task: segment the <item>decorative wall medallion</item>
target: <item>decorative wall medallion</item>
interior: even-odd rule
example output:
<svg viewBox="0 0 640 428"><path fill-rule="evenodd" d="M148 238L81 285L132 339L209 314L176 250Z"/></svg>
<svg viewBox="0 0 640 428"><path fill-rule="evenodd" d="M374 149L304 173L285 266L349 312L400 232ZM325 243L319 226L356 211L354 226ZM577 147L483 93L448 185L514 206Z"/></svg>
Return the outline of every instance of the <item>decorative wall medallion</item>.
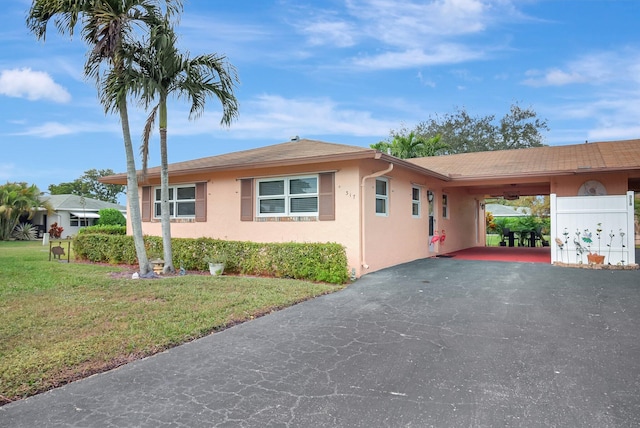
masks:
<svg viewBox="0 0 640 428"><path fill-rule="evenodd" d="M608 195L605 186L600 182L596 180L587 180L580 186L578 194L580 196L597 196Z"/></svg>

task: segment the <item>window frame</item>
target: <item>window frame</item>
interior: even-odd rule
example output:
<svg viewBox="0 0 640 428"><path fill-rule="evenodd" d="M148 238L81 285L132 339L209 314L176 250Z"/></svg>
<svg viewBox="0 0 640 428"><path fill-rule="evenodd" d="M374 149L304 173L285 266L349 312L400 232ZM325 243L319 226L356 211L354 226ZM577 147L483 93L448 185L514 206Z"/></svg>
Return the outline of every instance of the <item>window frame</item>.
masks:
<svg viewBox="0 0 640 428"><path fill-rule="evenodd" d="M389 179L385 177L376 177L375 184L375 212L376 216L389 217L389 212ZM381 182L385 184L385 188L386 194L378 194L378 182ZM382 201L384 204L384 211L378 211L378 201Z"/></svg>
<svg viewBox="0 0 640 428"><path fill-rule="evenodd" d="M197 188L196 183L191 183L189 184L178 184L169 186L169 194L173 193L173 198L170 197L169 201L170 209L170 219L192 219L196 217L197 199ZM161 200L157 199L158 191L162 191L160 186L153 187L152 200L152 214L154 219L161 219L161 207L160 209ZM185 215L178 215L178 204L193 203L193 214ZM189 188L193 189L193 199L178 199L178 189L183 189L185 188Z"/></svg>
<svg viewBox="0 0 640 428"><path fill-rule="evenodd" d="M449 218L449 211L450 213L449 206L448 195L444 193L442 195L442 217L445 218Z"/></svg>
<svg viewBox="0 0 640 428"><path fill-rule="evenodd" d="M320 179L319 174L304 174L302 175L268 177L255 179L255 195L256 217L263 218L292 217L318 217L320 208ZM311 179L315 180L315 192L305 193L291 193L291 182L295 180L304 180ZM283 194L260 195L260 184L267 182L283 182ZM315 211L293 211L291 206L293 199L315 199ZM266 200L282 200L284 205L282 212L261 212L261 202Z"/></svg>
<svg viewBox="0 0 640 428"><path fill-rule="evenodd" d="M90 219L85 217L85 218L78 217L72 214L69 214L70 227L86 227L91 226L90 221Z"/></svg>
<svg viewBox="0 0 640 428"><path fill-rule="evenodd" d="M422 199L421 195L422 193L422 189L420 186L412 185L411 190L412 193L411 197L412 201L411 208L411 214L413 218L421 218L422 212ZM417 208L417 213L414 213L414 208ZM415 198L417 194L417 199Z"/></svg>

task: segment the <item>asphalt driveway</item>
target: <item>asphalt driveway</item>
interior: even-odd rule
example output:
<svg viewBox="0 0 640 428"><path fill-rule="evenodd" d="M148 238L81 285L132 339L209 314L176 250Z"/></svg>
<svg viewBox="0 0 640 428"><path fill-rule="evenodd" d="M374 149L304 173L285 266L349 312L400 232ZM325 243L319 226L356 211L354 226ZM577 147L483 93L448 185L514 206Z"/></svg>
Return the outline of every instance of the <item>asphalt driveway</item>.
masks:
<svg viewBox="0 0 640 428"><path fill-rule="evenodd" d="M76 427L424 427L621 427L640 426L640 271L600 271L555 267L550 265L457 260L453 259L424 259L367 275L341 292L319 298L252 321L106 373L0 408L0 426L15 427L71 426Z"/></svg>

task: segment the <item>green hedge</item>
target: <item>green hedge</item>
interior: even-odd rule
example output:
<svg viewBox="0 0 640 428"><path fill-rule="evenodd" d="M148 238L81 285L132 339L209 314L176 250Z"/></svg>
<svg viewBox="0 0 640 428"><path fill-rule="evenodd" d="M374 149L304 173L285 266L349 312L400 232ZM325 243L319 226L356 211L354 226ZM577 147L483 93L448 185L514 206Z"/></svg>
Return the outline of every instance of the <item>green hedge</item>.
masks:
<svg viewBox="0 0 640 428"><path fill-rule="evenodd" d="M225 261L225 272L238 274L300 279L340 284L348 280L348 264L344 247L336 243L261 243L234 241L226 241L208 238L172 238L174 264L176 268L183 267L187 270L208 270L208 262L215 259ZM132 236L83 233L76 236L73 243L76 258L96 262L106 262L116 264L138 264ZM162 237L145 236L145 245L150 258L162 257Z"/></svg>
<svg viewBox="0 0 640 428"><path fill-rule="evenodd" d="M126 226L118 225L95 225L93 226L89 226L79 229L78 234L98 234L121 235L126 235Z"/></svg>

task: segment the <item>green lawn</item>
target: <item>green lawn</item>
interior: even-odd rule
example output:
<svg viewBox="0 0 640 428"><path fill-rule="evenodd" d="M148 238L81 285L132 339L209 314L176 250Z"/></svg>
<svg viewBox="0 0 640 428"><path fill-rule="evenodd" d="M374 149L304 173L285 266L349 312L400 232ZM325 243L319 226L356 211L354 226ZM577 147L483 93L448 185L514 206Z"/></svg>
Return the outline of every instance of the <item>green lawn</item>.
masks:
<svg viewBox="0 0 640 428"><path fill-rule="evenodd" d="M0 242L0 404L38 393L97 372L105 371L132 360L147 356L227 327L316 296L340 290L344 286L339 286L281 279L190 274L150 280L130 280L127 268L71 262L49 261L48 246L43 247L40 242Z"/></svg>

